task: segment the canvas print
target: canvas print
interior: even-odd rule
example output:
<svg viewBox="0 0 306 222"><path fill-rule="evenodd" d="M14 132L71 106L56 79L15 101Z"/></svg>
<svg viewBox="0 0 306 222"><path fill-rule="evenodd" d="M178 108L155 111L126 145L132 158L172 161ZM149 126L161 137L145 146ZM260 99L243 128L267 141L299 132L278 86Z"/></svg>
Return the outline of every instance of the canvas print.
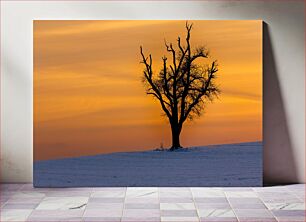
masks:
<svg viewBox="0 0 306 222"><path fill-rule="evenodd" d="M262 153L263 149L262 132L262 20L225 21L197 20L192 21L172 20L35 20L33 25L34 33L34 187L131 186L161 186L168 187L195 186L262 186Z"/></svg>

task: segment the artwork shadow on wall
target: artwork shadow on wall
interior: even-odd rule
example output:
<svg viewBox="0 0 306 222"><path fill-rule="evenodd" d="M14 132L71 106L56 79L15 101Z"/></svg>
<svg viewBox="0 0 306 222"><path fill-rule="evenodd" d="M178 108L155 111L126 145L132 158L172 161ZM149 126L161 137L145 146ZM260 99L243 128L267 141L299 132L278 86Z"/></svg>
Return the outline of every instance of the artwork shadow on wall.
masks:
<svg viewBox="0 0 306 222"><path fill-rule="evenodd" d="M141 20L34 20L34 187L133 186L169 186L173 187L190 186L262 186L262 21L256 20L228 21Z"/></svg>

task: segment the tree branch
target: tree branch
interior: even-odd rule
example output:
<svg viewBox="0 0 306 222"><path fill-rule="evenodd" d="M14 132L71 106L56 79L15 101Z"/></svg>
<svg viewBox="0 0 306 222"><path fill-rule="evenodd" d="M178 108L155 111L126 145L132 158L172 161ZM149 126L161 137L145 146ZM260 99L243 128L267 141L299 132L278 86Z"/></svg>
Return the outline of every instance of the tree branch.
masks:
<svg viewBox="0 0 306 222"><path fill-rule="evenodd" d="M165 102L162 98L161 92L159 91L157 87L154 83L152 78L153 74L152 69L152 58L150 53L150 64L147 63L147 58L145 57L141 46L140 45L140 50L142 57L144 65L145 64L147 71L148 74L145 74L145 77L150 85L151 85L152 89L155 93L158 96L155 98L159 98L160 103L162 107L162 108L170 120L171 117L171 114L167 108L166 107ZM148 93L150 93L149 91Z"/></svg>
<svg viewBox="0 0 306 222"><path fill-rule="evenodd" d="M210 85L211 80L214 78L214 74L218 71L216 64L216 61L214 61L211 66L211 67L209 71L209 75L207 81L205 82L205 86L203 90L201 91L199 91L199 93L194 100L193 103L190 104L186 112L183 116L183 121L182 119L183 123L187 118L190 113L195 106L196 105L197 105L202 97L203 96L207 93L208 88Z"/></svg>

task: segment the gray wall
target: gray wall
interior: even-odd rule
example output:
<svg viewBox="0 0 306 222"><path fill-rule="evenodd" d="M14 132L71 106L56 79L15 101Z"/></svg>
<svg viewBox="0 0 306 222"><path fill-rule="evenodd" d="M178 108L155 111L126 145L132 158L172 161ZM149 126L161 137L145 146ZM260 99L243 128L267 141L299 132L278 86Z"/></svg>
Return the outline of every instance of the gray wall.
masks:
<svg viewBox="0 0 306 222"><path fill-rule="evenodd" d="M299 1L198 1L175 1L117 2L97 1L92 3L84 1L67 1L47 2L34 1L30 2L22 1L2 1L1 16L1 54L2 58L1 75L1 178L3 182L32 182L33 126L33 46L32 23L33 19L185 19L235 20L260 19L265 22L264 29L264 148L264 179L267 184L278 183L305 182L305 66L304 1Z"/></svg>

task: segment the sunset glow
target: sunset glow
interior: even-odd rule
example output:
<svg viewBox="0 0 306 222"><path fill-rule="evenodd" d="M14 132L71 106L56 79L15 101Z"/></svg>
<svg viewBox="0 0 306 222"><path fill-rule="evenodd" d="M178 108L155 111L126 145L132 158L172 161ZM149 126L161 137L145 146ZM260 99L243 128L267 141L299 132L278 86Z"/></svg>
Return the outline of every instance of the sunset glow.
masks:
<svg viewBox="0 0 306 222"><path fill-rule="evenodd" d="M145 90L141 80L143 67L139 50L141 44L146 54L151 53L153 57L153 67L156 72L163 66L161 57L168 54L164 46L164 39L176 45L177 36L185 37L185 21L158 20L136 21L84 21L36 20L34 24L34 160L41 160L127 151L150 150L161 146L168 147L171 143L170 129L166 117L162 116L160 105L150 96L145 94ZM219 98L208 104L202 116L184 125L180 143L186 147L262 140L262 21L190 21L194 27L191 33L191 42L193 46L205 45L209 49L212 59L217 59L219 64L218 83L221 90Z"/></svg>

